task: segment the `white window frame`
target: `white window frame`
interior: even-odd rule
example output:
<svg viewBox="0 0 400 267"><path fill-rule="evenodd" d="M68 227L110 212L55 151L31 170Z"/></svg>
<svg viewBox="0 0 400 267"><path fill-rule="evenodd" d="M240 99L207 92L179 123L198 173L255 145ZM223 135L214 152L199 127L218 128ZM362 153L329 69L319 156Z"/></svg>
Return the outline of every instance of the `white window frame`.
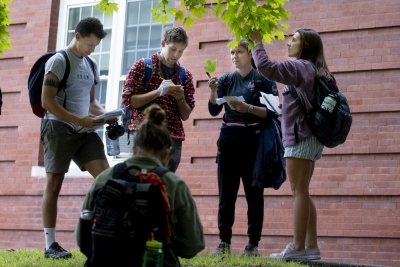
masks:
<svg viewBox="0 0 400 267"><path fill-rule="evenodd" d="M113 12L112 27L111 25L112 35L110 46L110 52L109 65L108 76L99 76L101 81L107 80L107 90L105 100L105 109L110 111L119 108L120 100L119 89L120 91L120 83L125 80L127 74L122 74L124 55L124 40L126 18L127 0L114 0L118 5L118 12ZM69 10L72 8L79 8L87 6L93 6L99 3L101 0L61 0L59 10L57 43L56 44L57 50L65 48L66 45L67 35L66 29L68 28ZM111 156L106 156L111 165L114 160L118 162L132 155L129 153L122 153L120 155L115 157ZM103 135L103 140L106 150L106 141ZM125 136L119 142L125 142Z"/></svg>
<svg viewBox="0 0 400 267"><path fill-rule="evenodd" d="M125 24L125 18L126 0L119 0L115 1L118 5L119 11L113 13L112 30L113 38L111 39L110 54L110 65L115 67L109 68L106 99L106 110L112 110L117 108L118 104L118 97L114 97L119 93L119 82L121 78L121 72L123 56L122 52L124 47L123 39ZM57 50L65 47L66 38L67 38L65 29L67 28L68 16L68 10L73 7L93 6L101 1L87 0L61 0L60 3L59 19L58 24ZM100 76L101 81L107 77L105 76Z"/></svg>

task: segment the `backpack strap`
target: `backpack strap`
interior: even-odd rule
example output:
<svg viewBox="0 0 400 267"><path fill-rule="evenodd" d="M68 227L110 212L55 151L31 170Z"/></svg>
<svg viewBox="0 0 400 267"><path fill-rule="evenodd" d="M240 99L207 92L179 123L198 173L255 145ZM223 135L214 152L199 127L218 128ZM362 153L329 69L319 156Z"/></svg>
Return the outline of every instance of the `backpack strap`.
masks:
<svg viewBox="0 0 400 267"><path fill-rule="evenodd" d="M293 98L296 99L298 98L298 94L294 85L289 85L289 89L288 93L290 93Z"/></svg>
<svg viewBox="0 0 400 267"><path fill-rule="evenodd" d="M70 71L70 62L67 54L65 50L61 50L56 53L59 53L63 55L66 63L66 67L64 73L64 75L59 85L58 91L61 90L63 90L65 98L64 96L64 99L63 105L64 109L66 107L67 95L65 89L66 91L66 84L69 77Z"/></svg>
<svg viewBox="0 0 400 267"><path fill-rule="evenodd" d="M94 78L94 85L96 86L98 82L96 78L96 71L94 63L92 59L88 56L85 57L90 64L91 68L93 72Z"/></svg>
<svg viewBox="0 0 400 267"><path fill-rule="evenodd" d="M161 179L167 172L171 171L167 168L162 166L158 166L153 169L149 171L156 173Z"/></svg>
<svg viewBox="0 0 400 267"><path fill-rule="evenodd" d="M152 59L150 58L143 58L144 63L145 67L144 76L144 85L146 88L152 76L153 66ZM182 66L181 67L180 75L179 76L181 85L184 86L185 84L186 73L186 69Z"/></svg>
<svg viewBox="0 0 400 267"><path fill-rule="evenodd" d="M112 178L113 179L120 179L120 178L125 171L127 167L126 162L123 162L116 164L113 169Z"/></svg>
<svg viewBox="0 0 400 267"><path fill-rule="evenodd" d="M182 66L181 68L180 77L180 82L183 87L185 84L186 73L186 69Z"/></svg>
<svg viewBox="0 0 400 267"><path fill-rule="evenodd" d="M290 94L294 99L300 98L299 97L297 91L294 85L289 85L288 87L289 91L285 92L284 95ZM298 128L297 123L294 128L295 139L296 143L299 143ZM302 101L300 101L301 103L302 110L304 114L306 120L307 120L308 114L304 105Z"/></svg>
<svg viewBox="0 0 400 267"><path fill-rule="evenodd" d="M151 58L143 58L145 66L144 75L144 87L148 87L147 86L151 78L153 69L153 64Z"/></svg>

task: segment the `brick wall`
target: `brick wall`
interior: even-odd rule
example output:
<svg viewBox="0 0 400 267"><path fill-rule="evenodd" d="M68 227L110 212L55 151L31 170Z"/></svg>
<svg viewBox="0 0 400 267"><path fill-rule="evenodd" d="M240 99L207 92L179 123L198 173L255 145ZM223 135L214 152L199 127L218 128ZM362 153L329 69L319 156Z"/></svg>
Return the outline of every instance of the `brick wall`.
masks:
<svg viewBox="0 0 400 267"><path fill-rule="evenodd" d="M295 0L287 3L287 8L293 13L289 20L290 32L299 27L311 27L320 32L323 39L327 61L341 88L348 97L354 117L353 125L346 144L334 149L325 149L323 157L317 164L310 188L318 210L318 223L319 243L325 260L360 263L381 264L392 266L400 265L400 175L400 92L398 88L400 81L400 2L396 0L368 1ZM33 1L14 0L11 6L11 18L13 23L10 28L13 50L5 52L0 59L0 85L3 91L4 101L0 124L0 248L43 248L43 240L40 205L45 182L45 177L31 177L31 169L40 159L39 120L31 113L26 88L26 82L30 67L39 54L55 48L59 1ZM190 44L181 62L194 74L196 89L196 107L185 126L187 137L183 147L183 157L178 173L190 186L200 212L206 235L207 252L218 244L217 213L218 200L215 159L217 138L221 121L219 117L213 118L208 114L207 105L209 93L203 68L206 59L218 59L217 75L232 70L227 43L229 33L225 26L213 17L206 17L189 30ZM261 253L266 256L281 249L292 237L292 200L289 184L285 183L280 190L265 189L265 214L263 236L260 245ZM73 232L84 195L93 179L82 177L68 177L65 181L60 197L57 238L66 248L76 248ZM236 219L234 227L233 249L240 254L247 241L246 202L241 188L237 204ZM275 42L265 47L273 59L284 59L287 55L285 42Z"/></svg>

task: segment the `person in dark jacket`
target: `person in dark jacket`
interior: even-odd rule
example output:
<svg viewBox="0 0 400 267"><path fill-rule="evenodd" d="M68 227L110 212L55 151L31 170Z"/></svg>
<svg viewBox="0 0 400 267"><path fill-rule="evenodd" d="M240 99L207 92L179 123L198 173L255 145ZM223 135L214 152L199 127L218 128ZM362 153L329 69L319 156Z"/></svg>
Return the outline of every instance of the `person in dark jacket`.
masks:
<svg viewBox="0 0 400 267"><path fill-rule="evenodd" d="M264 189L252 186L254 164L257 151L257 146L262 126L264 121L270 119L266 107L261 104L259 99L260 95L259 91L277 95L277 90L275 82L270 81L259 74L252 64L252 59L247 40L241 40L236 48L231 49L231 59L236 69L233 73L226 73L219 78L215 77L210 78L208 83L211 90L208 106L209 112L212 116L217 116L225 106L225 112L218 142L218 180L219 200L218 221L219 235L221 242L213 253L215 255L230 253L230 249L232 234L232 227L234 223L235 205L241 177L248 206L248 233L249 242L245 249L243 254L249 256L259 256L258 246L261 236L264 213ZM218 105L217 100L226 96L230 97L243 96L244 101L230 100L223 105Z"/></svg>
<svg viewBox="0 0 400 267"><path fill-rule="evenodd" d="M293 242L289 243L282 252L271 254L271 258L280 259L313 260L320 260L320 252L317 242L317 218L316 209L309 193L309 186L314 169L315 161L321 158L323 146L312 133L307 124L304 112L312 109L312 101L315 95L314 88L315 77L325 76L329 79L334 79L327 66L324 55L321 37L317 32L311 29L298 29L288 42L288 56L295 59L276 61L269 58L262 44L262 37L258 31L250 32L250 38L255 45L252 51L253 57L258 70L265 76L287 85L283 91L282 112L282 123L283 145L285 149L286 168L294 198L294 233ZM299 101L290 94L289 85L295 86Z"/></svg>

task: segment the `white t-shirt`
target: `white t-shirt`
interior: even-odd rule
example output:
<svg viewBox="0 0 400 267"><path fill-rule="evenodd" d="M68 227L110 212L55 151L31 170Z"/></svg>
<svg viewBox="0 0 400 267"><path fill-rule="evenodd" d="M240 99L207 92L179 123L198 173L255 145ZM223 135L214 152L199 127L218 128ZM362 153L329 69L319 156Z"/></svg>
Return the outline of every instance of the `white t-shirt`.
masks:
<svg viewBox="0 0 400 267"><path fill-rule="evenodd" d="M66 49L67 54L70 62L70 73L66 83L66 87L65 92L67 96L65 109L78 116L83 117L89 115L90 99L90 92L95 80L99 81L99 79L96 62L93 60L96 72L96 77L94 77L93 71L89 61L85 58L78 58L70 49ZM66 66L66 62L64 56L58 52L46 62L45 69L45 74L51 72L57 76L60 82L63 78ZM63 90L60 90L56 96L56 100L62 107L64 104L65 95ZM45 118L62 121L52 113L47 110ZM75 125L72 123L63 121L71 126L78 131L83 131L82 127Z"/></svg>

